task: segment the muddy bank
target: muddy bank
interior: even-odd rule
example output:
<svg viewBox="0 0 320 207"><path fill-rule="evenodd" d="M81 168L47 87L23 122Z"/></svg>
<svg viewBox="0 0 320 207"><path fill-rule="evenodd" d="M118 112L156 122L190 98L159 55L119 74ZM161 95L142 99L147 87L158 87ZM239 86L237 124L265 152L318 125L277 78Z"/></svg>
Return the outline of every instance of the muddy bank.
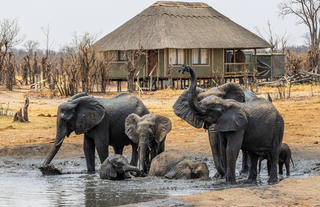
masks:
<svg viewBox="0 0 320 207"><path fill-rule="evenodd" d="M230 187L224 184L224 179L214 179L215 170L211 156L200 153L193 156L193 159L206 162L209 168L211 179L207 181L191 180L171 180L153 177L137 178L121 181L100 180L98 173L91 175L86 174L86 165L81 144L64 143L61 149L52 163L62 171L63 175L51 176L43 176L38 168L54 143L49 144L27 145L0 148L0 182L2 186L0 190L0 205L20 205L27 199L27 205L37 206L50 205L63 205L80 206L84 205L111 206L127 205L132 206L215 206L224 206L234 206L241 203L234 198L244 199L244 205L246 199L257 199L253 205L259 205L258 200L264 198L270 200L275 199L275 205L280 204L281 196L288 194L287 198L292 198L295 194L291 191L303 184L305 179L319 179L320 171L320 161L316 159L317 154L309 153L308 158L299 156L300 153L304 154L302 148L300 151L293 147L293 154L295 166L292 170L292 178L280 177L282 181L277 185L267 186L267 177L266 162L262 164L263 168L258 180L258 185L249 185L242 183L247 177L237 175L238 185ZM307 195L307 185L313 186L309 180L302 188ZM241 166L241 154L237 163L237 173ZM96 170L100 165L98 159L96 159ZM129 151L124 154L130 160ZM305 151L315 149L311 147L303 150Z"/></svg>

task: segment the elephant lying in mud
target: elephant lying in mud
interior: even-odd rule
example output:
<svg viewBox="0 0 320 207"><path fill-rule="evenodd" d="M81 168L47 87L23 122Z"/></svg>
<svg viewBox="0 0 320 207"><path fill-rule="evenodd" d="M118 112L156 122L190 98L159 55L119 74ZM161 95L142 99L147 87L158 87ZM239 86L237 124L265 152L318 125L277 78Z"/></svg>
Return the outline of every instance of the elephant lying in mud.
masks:
<svg viewBox="0 0 320 207"><path fill-rule="evenodd" d="M70 135L74 130L76 134L84 134L84 141L83 148L87 165L87 169L89 173L95 172L95 150L97 150L101 163L108 157L108 146L112 145L116 154L122 154L124 146L131 144L132 146L132 152L131 165L136 166L138 157L138 145L134 142L131 141L125 133L125 119L129 114L134 113L142 116L149 113L148 109L144 105L140 99L130 94L121 94L111 98L97 98L90 96L86 93L80 93L70 98L68 101L61 104L58 109L57 116L57 128L55 144L52 150L45 160L43 164L45 166L49 164L59 150L65 137Z"/></svg>
<svg viewBox="0 0 320 207"><path fill-rule="evenodd" d="M156 176L165 177L171 179L200 179L205 180L209 179L209 171L207 165L204 163L196 161L192 161L190 157L184 156L179 153L180 152L174 151L165 151L157 156L152 160L150 169L149 174L151 176Z"/></svg>
<svg viewBox="0 0 320 207"><path fill-rule="evenodd" d="M257 171L257 163L259 155L269 154L270 158L271 168L270 177L268 181L270 183L278 182L277 170L277 166L279 155L280 146L283 138L284 124L282 117L272 103L264 99L253 97L250 102L240 102L229 98L225 94L221 99L221 95L212 94L199 101L198 96L201 90L196 87L197 80L194 71L190 66L184 65L182 72L189 72L191 76L191 83L190 88L183 92L173 106L175 114L186 121L193 126L197 128L205 127L209 129L210 145L212 149L215 164L221 171L226 173L226 182L231 184L235 183L235 165L240 149L248 153L251 163L248 180L247 182L256 183ZM238 90L230 90L235 94L239 93L240 97L244 97L244 92L238 84Z"/></svg>
<svg viewBox="0 0 320 207"><path fill-rule="evenodd" d="M290 176L290 161L292 162L293 168L294 166L294 165L291 154L292 154L291 151L290 147L285 143L282 143L281 146L280 150L278 163L279 167L279 174L282 175L283 175L283 165L285 164L286 171L286 175L289 176ZM267 163L268 175L270 174L270 162L267 155L259 157L259 174L261 170L261 162L265 159L267 159Z"/></svg>
<svg viewBox="0 0 320 207"><path fill-rule="evenodd" d="M99 173L101 179L119 180L123 180L127 178L131 178L130 173L131 172L135 172L135 175L139 176L143 175L140 170L136 167L129 164L127 159L124 156L116 154L115 155L107 158L101 165Z"/></svg>
<svg viewBox="0 0 320 207"><path fill-rule="evenodd" d="M171 121L166 117L151 113L145 115L141 117L136 114L131 114L126 118L125 125L125 132L129 138L132 142L138 145L139 169L147 173L148 173L152 159L157 155L165 150L165 143L166 135L171 131L172 125Z"/></svg>

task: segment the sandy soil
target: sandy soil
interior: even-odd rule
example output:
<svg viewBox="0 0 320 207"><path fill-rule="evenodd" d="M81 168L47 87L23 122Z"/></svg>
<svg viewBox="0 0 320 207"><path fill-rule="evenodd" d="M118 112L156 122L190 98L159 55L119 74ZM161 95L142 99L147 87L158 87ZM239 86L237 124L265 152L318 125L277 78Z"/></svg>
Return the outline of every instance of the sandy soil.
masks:
<svg viewBox="0 0 320 207"><path fill-rule="evenodd" d="M9 106L9 114L10 114L22 107L26 96L30 98L29 116L30 122L24 123L12 122L12 116L0 116L0 156L20 156L22 159L30 156L45 156L54 140L55 134L55 124L56 120L55 115L59 104L67 100L66 98L54 97L50 97L50 94L45 92L32 92L25 90L19 90L12 92L8 92L0 89L0 109L5 110ZM312 177L308 178L288 178L276 185L264 187L250 188L232 188L220 191L216 191L179 198L192 203L196 206L293 206L297 205L308 206L315 206L320 204L319 198L320 186L320 177ZM274 100L275 105L283 116L285 121L285 131L284 142L288 143L292 149L295 155L307 159L318 159L320 156L320 128L320 98L319 94L320 88L313 86L312 91L313 97L310 91L311 86L299 87L292 88L292 98L284 100ZM182 91L163 90L158 92L144 93L141 98L151 112L157 113L169 117L173 123L173 128L167 138L166 145L167 149L177 149L184 153L210 156L210 149L207 134L203 129L195 129L173 114L172 106L176 99ZM63 153L69 152L68 156L75 155L83 155L81 144L83 140L81 135L72 134L69 138L66 139L58 156L67 156ZM40 146L37 152L30 150L20 151L15 149L20 145ZM259 90L261 96L265 96L266 91L271 93L274 98L278 97L276 89L263 88ZM92 94L98 96L112 97L116 93L111 93L106 95ZM39 116L43 114L50 117ZM125 150L132 150L129 147Z"/></svg>

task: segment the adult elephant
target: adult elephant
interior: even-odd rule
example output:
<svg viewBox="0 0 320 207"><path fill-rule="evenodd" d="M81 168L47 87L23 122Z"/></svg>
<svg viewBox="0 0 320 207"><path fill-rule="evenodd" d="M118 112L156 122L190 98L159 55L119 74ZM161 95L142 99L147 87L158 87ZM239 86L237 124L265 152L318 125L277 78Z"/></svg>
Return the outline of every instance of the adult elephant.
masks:
<svg viewBox="0 0 320 207"><path fill-rule="evenodd" d="M116 154L122 154L124 146L131 144L132 146L132 152L131 165L136 166L138 157L137 148L138 148L137 144L131 141L125 133L125 120L128 115L132 113L135 113L142 116L150 112L148 110L144 105L141 100L133 95L124 93L111 98L97 98L90 96L86 93L80 93L70 98L68 101L61 104L58 109L57 116L57 128L55 144L52 150L44 162L44 166L48 165L52 160L60 148L65 137L70 135L74 130L76 134L84 134L84 141L83 148L87 165L87 169L89 173L95 172L95 149L97 150L101 163L108 157L108 146L112 145Z"/></svg>
<svg viewBox="0 0 320 207"><path fill-rule="evenodd" d="M190 72L191 76L191 84L189 89L180 96L174 105L174 112L180 117L196 128L201 128L205 124L209 126L212 133L219 133L220 149L213 155L216 160L225 163L224 170L226 173L226 182L231 184L235 183L235 170L236 160L240 149L248 152L251 162L248 181L252 182L256 182L258 156L264 154L270 154L271 168L269 183L278 182L277 171L277 166L279 151L283 136L284 124L282 117L272 103L263 99L256 98L247 103L238 102L232 99L225 99L215 95L211 95L199 101L197 98L200 91L196 87L196 77L192 68L184 64L182 72ZM210 143L214 151L215 147Z"/></svg>
<svg viewBox="0 0 320 207"><path fill-rule="evenodd" d="M224 99L231 99L235 100L239 102L244 102L248 103L259 97L257 97L252 91L242 88L236 83L231 82L225 84L218 87L214 87L207 91L200 88L196 88L197 92L198 92L197 96L197 100L200 101L205 98L214 95ZM208 123L204 123L204 129L208 129L208 133L211 149L213 156L214 163L217 170L215 177L225 177L225 164L219 155L221 147L219 146L221 145L220 132L215 132L213 124L209 125ZM248 153L245 151L243 151L243 156L241 174L245 174L248 173ZM184 93L188 93L187 91Z"/></svg>

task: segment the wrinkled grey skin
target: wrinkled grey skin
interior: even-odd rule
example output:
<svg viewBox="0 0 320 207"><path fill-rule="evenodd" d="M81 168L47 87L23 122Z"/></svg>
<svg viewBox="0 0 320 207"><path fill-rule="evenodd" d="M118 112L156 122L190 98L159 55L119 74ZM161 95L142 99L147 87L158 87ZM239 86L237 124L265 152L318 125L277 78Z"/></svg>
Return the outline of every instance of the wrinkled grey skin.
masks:
<svg viewBox="0 0 320 207"><path fill-rule="evenodd" d="M184 66L182 71L191 73L191 87L180 96L174 105L174 112L180 117L185 120L194 127L201 128L206 123L209 127L209 133L219 133L219 144L214 144L210 143L211 147L215 153L213 155L214 161L221 162L218 166L222 166L225 162L224 168L226 183L235 184L235 166L237 157L240 149L248 152L251 162L248 182L256 183L257 173L257 163L259 155L270 154L271 159L271 169L269 183L278 182L277 171L277 165L279 154L280 146L283 137L284 123L282 117L272 103L264 99L256 98L249 102L240 103L232 99L224 99L215 95L211 95L205 98L200 101L197 99L199 91L196 87L196 77L194 71L188 66Z"/></svg>
<svg viewBox="0 0 320 207"><path fill-rule="evenodd" d="M286 143L282 143L281 146L280 150L278 163L279 167L279 174L282 175L283 175L283 165L285 165L286 169L286 175L289 176L290 176L290 162L291 160L293 167L294 165L292 158L292 154L291 151L289 147ZM267 159L267 163L268 175L270 174L270 162L268 156L269 155L259 156L259 174L261 170L261 162L265 159Z"/></svg>
<svg viewBox="0 0 320 207"><path fill-rule="evenodd" d="M138 146L129 139L125 133L125 119L129 114L134 113L138 114L142 116L149 112L140 99L130 94L122 94L118 95L113 98L97 98L90 96L86 93L80 93L70 98L68 101L61 104L58 109L57 116L57 128L55 144L43 164L45 166L49 164L59 150L65 137L68 137L73 131L77 134L84 134L84 141L83 148L86 160L88 173L92 173L95 172L95 150L97 150L101 163L108 157L108 147L109 145L113 146L116 154L122 154L124 146L131 144L132 146L132 154L131 165L136 166L137 162L138 154L137 150Z"/></svg>
<svg viewBox="0 0 320 207"><path fill-rule="evenodd" d="M218 87L212 87L209 91L205 91L199 88L197 89L201 92L198 93L198 101L202 101L201 100L212 95L214 95L224 99L231 99L235 100L239 102L250 102L258 97L250 90L241 88L237 83L233 83L231 82ZM218 154L217 149L220 149L220 133L214 131L214 125L208 126L205 123L205 128L209 128L208 133L209 139L211 146L216 146L211 148L212 152L215 166L217 170L215 177L219 177L221 178L225 176L224 167L225 169L225 164L222 160L218 160ZM240 173L243 174L247 174L249 169L248 162L248 156L247 152L243 151L242 169Z"/></svg>
<svg viewBox="0 0 320 207"><path fill-rule="evenodd" d="M154 158L152 161L149 173L149 176L154 176L165 177L169 179L200 179L205 180L209 179L209 171L207 165L204 163L196 161L192 161L190 157L181 155L181 153L176 151L165 151Z"/></svg>
<svg viewBox="0 0 320 207"><path fill-rule="evenodd" d="M130 172L134 172L138 175L140 176L141 175L141 171L136 167L129 164L127 159L124 156L117 154L114 155L109 157L102 163L100 168L99 173L101 179L120 180L125 180L123 179L131 178L130 173Z"/></svg>
<svg viewBox="0 0 320 207"><path fill-rule="evenodd" d="M126 118L125 125L125 132L129 138L132 142L138 145L138 151L139 169L147 173L148 173L152 159L157 155L165 150L165 143L166 135L171 131L172 125L171 121L166 117L151 113L145 115L141 117L135 114L131 114Z"/></svg>

